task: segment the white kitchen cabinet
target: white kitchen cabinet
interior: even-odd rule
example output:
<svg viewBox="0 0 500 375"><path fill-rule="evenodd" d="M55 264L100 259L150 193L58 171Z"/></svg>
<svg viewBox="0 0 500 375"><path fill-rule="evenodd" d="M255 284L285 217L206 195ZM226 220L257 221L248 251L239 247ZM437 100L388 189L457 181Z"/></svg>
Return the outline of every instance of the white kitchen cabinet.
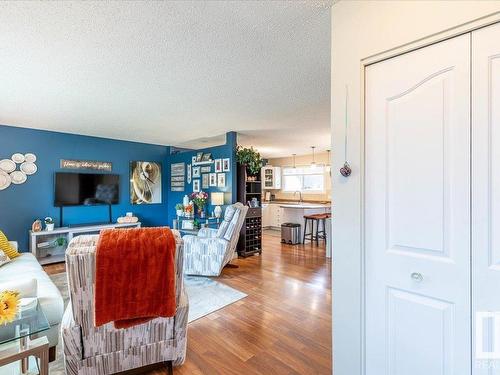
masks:
<svg viewBox="0 0 500 375"><path fill-rule="evenodd" d="M262 206L262 227L265 228L269 228L271 225L271 215L270 213L272 208L270 207L271 205L267 203L263 203Z"/></svg>
<svg viewBox="0 0 500 375"><path fill-rule="evenodd" d="M261 169L261 177L263 184L262 188L270 190L275 189L281 189L281 168L279 167L266 166Z"/></svg>
<svg viewBox="0 0 500 375"><path fill-rule="evenodd" d="M271 203L270 203L268 205L267 211L267 215L266 224L263 224L264 227L268 227L274 229L280 229L281 227L281 223L285 221L282 220L283 213L283 209L282 209L279 204Z"/></svg>

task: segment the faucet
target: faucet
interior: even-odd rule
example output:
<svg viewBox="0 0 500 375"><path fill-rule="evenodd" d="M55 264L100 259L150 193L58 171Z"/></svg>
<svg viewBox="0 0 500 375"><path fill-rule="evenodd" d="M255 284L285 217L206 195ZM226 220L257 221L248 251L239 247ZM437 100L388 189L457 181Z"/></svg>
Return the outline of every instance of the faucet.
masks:
<svg viewBox="0 0 500 375"><path fill-rule="evenodd" d="M299 194L299 200L298 202L299 204L303 202L302 196L302 192L300 191L295 191L294 194L294 198L298 192Z"/></svg>

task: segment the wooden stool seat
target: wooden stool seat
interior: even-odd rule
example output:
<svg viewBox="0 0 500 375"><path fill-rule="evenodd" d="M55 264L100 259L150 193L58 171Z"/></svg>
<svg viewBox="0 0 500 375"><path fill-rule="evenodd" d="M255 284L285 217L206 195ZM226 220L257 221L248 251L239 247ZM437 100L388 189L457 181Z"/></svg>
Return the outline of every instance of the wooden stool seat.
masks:
<svg viewBox="0 0 500 375"><path fill-rule="evenodd" d="M312 214L303 216L305 221L304 225L303 240L304 245L307 238L305 237L310 236L309 240L312 242L315 241L318 246L319 244L319 239L324 239L326 242L326 219L331 217L331 213L323 213L319 214ZM311 230L308 234L307 231L308 221L311 221ZM323 229L319 231L319 227L320 221L323 225ZM316 234L314 234L314 224L316 221Z"/></svg>

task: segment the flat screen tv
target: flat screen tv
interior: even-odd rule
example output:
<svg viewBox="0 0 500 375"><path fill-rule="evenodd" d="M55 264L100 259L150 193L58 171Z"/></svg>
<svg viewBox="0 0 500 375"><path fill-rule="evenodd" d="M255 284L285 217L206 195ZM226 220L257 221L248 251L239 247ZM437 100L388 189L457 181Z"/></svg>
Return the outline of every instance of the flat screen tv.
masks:
<svg viewBox="0 0 500 375"><path fill-rule="evenodd" d="M70 173L60 172L55 172L55 192L54 205L58 207L67 206L90 205L95 205L106 204L104 205L118 204L119 200L119 175L111 174Z"/></svg>

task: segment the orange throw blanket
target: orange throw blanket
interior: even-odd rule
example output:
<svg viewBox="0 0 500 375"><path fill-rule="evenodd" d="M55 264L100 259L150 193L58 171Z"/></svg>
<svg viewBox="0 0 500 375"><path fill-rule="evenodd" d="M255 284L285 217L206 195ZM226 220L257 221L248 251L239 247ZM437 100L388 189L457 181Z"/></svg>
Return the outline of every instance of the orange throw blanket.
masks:
<svg viewBox="0 0 500 375"><path fill-rule="evenodd" d="M110 229L101 231L96 251L95 306L95 327L114 321L115 328L127 328L137 324L141 324L158 317L171 317L175 315L176 308L175 285L175 270L174 266L176 245L174 235L169 228L156 228Z"/></svg>

